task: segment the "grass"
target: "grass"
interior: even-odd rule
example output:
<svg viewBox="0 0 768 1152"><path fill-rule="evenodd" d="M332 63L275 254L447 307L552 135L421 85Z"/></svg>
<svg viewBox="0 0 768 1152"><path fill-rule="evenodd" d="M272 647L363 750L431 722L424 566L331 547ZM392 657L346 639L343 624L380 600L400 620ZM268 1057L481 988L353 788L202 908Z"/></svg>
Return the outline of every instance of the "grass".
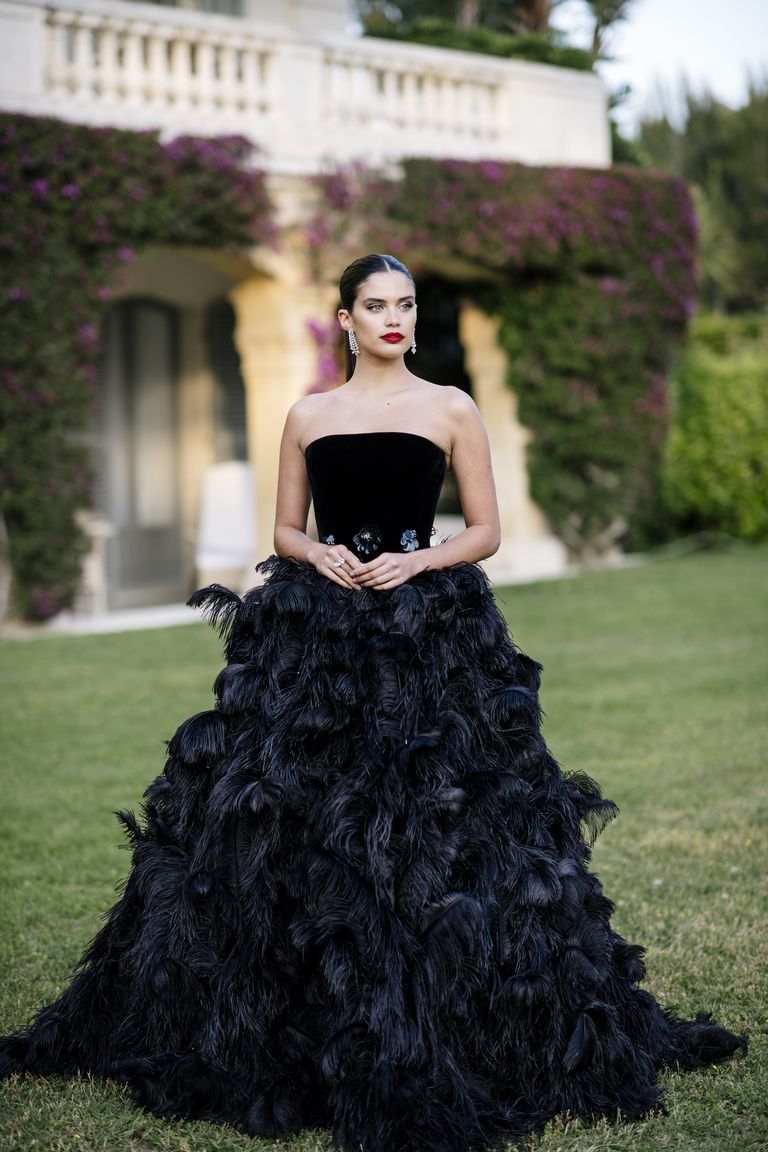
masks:
<svg viewBox="0 0 768 1152"><path fill-rule="evenodd" d="M624 936L647 945L648 989L683 1015L710 1008L728 1027L751 1033L749 1057L691 1075L665 1074L667 1114L627 1126L556 1121L533 1146L540 1152L750 1152L768 1148L766 1016L768 1012L768 919L765 757L768 594L768 549L702 554L564 581L501 589L497 595L520 646L545 664L543 693L547 740L563 766L594 775L623 811L595 847L594 866L617 905L614 923ZM106 637L44 638L27 643L6 642L0 650L3 746L0 828L3 861L0 914L0 1019L5 1032L59 992L128 865L112 810L138 806L145 785L162 768L163 742L186 715L211 705L210 686L221 662L219 641L204 626ZM330 1152L327 1132L308 1132L281 1142L250 1139L222 1126L162 1121L138 1111L118 1086L83 1078L70 1082L16 1077L0 1086L0 1147L4 1152L120 1150L124 1152Z"/></svg>

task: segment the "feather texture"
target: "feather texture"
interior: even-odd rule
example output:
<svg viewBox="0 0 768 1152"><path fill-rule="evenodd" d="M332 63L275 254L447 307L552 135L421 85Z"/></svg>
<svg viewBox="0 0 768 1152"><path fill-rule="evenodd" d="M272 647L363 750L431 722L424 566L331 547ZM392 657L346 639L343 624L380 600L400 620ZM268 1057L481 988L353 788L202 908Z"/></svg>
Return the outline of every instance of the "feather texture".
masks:
<svg viewBox="0 0 768 1152"><path fill-rule="evenodd" d="M481 568L468 563L423 572L389 593L351 593L294 561L271 556L259 566L265 582L241 597L216 584L191 597L225 639L227 662L215 681L216 707L186 719L169 741L164 771L146 790L142 818L119 813L133 857L125 888L66 989L19 1034L0 1040L0 1075L90 1072L126 1082L141 1105L157 1113L226 1122L267 1140L308 1127L329 1127L335 1146L348 1152L496 1152L557 1114L640 1118L658 1105L657 1073L666 1064L689 1068L720 1061L746 1044L706 1016L680 1021L637 986L644 974L641 949L610 929L611 904L587 866L591 840L617 811L588 776L563 773L540 735L539 665L515 647Z"/></svg>

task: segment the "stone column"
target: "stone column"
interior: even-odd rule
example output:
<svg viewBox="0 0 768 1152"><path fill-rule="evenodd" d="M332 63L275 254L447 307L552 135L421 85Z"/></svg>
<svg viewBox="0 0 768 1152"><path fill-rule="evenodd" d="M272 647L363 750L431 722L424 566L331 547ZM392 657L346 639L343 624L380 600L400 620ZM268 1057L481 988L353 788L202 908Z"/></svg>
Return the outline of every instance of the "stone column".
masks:
<svg viewBox="0 0 768 1152"><path fill-rule="evenodd" d="M284 251L272 261L272 276L255 275L235 287L230 295L236 314L235 340L239 351L246 390L249 454L254 472L256 520L256 561L274 552L273 536L280 440L286 415L292 403L304 395L316 374L316 348L307 329L307 320L324 319L331 313L336 294L308 282L304 260L286 244Z"/></svg>

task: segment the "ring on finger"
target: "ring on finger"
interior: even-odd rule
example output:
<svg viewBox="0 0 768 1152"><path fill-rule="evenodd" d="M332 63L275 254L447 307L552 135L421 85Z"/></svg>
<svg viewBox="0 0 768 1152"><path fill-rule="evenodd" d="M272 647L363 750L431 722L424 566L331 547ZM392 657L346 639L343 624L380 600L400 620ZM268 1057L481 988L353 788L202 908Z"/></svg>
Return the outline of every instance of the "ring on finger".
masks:
<svg viewBox="0 0 768 1152"><path fill-rule="evenodd" d="M340 557L334 561L333 566L338 568L346 563L345 557Z"/></svg>

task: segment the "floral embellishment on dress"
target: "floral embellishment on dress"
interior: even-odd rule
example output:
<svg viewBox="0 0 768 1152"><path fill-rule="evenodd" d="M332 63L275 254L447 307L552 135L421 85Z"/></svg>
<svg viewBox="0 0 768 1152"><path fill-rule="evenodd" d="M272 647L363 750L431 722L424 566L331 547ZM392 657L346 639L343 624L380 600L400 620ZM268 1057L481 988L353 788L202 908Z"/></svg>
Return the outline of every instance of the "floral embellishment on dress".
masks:
<svg viewBox="0 0 768 1152"><path fill-rule="evenodd" d="M329 545L335 545L335 538L333 534L329 534L321 537L322 542Z"/></svg>
<svg viewBox="0 0 768 1152"><path fill-rule="evenodd" d="M365 525L359 532L354 535L353 542L358 552L367 556L372 554L380 547L381 541L381 535L377 525Z"/></svg>
<svg viewBox="0 0 768 1152"><path fill-rule="evenodd" d="M411 552L420 548L416 529L407 529L402 534L400 540L401 548L406 552Z"/></svg>

